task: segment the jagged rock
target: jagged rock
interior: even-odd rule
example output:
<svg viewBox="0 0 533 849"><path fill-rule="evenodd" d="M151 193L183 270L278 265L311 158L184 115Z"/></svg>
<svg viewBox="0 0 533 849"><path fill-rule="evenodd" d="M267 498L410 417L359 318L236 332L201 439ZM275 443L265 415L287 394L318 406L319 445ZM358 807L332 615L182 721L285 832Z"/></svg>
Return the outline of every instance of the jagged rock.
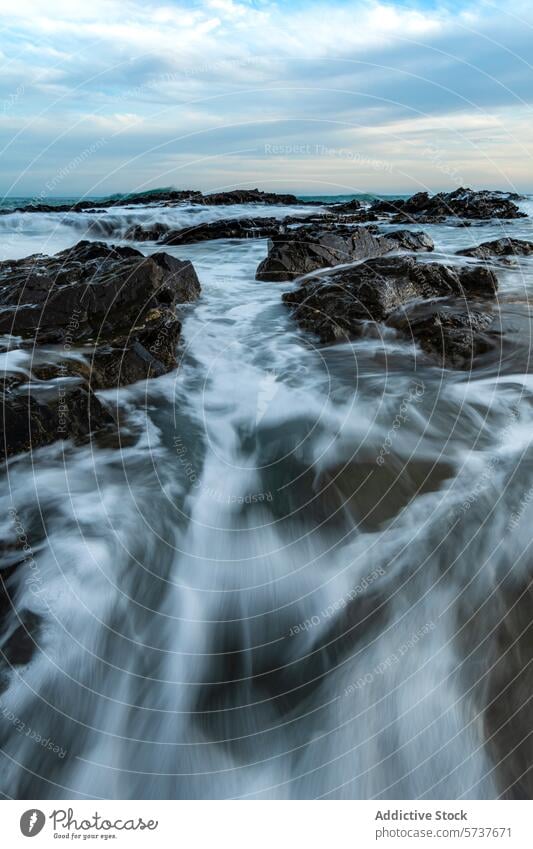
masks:
<svg viewBox="0 0 533 849"><path fill-rule="evenodd" d="M278 194L270 192L264 192L257 189L245 190L240 189L203 195L199 190L181 190L165 189L130 194L118 195L112 197L82 201L71 204L60 204L56 205L35 201L27 205L11 210L2 211L2 214L8 214L13 211L22 212L56 212L60 213L69 212L89 212L116 207L155 204L162 206L174 206L186 203L190 203L206 205L241 204L253 203L275 205L319 205L319 202L299 200L296 196L289 194Z"/></svg>
<svg viewBox="0 0 533 849"><path fill-rule="evenodd" d="M175 348L179 337L181 325L175 313L176 305L194 301L200 293L200 285L192 264L161 252L148 257L131 248L114 248L102 243L80 242L73 248L51 257L35 256L15 262L0 263L0 305L5 306L0 316L0 331L28 337L38 341L62 342L70 347L83 341L96 345L90 375L81 366L71 365L72 369L78 369L98 388L120 385L164 373L176 366Z"/></svg>
<svg viewBox="0 0 533 849"><path fill-rule="evenodd" d="M0 442L0 458L4 459L18 453L35 449L61 439L71 439L78 443L87 439L91 433L107 428L115 429L115 420L111 414L90 389L68 379L45 388L29 383L17 386L3 384L0 390L1 398L1 419L3 438Z"/></svg>
<svg viewBox="0 0 533 849"><path fill-rule="evenodd" d="M268 257L259 264L255 279L269 281L290 280L318 269L356 261L365 258L379 256L394 250L402 249L415 250L433 250L433 242L427 234L407 231L392 232L381 237L374 228L338 228L314 230L299 228L279 237L275 237L270 243Z"/></svg>
<svg viewBox="0 0 533 849"><path fill-rule="evenodd" d="M159 252L145 258L140 252L128 247L112 247L103 243L82 241L72 248L52 256L35 255L21 260L0 262L0 306L4 307L0 317L0 332L36 337L41 340L61 341L74 330L77 340L105 338L121 329L129 331L149 310L159 306L192 301L199 295L200 286L192 264Z"/></svg>
<svg viewBox="0 0 533 849"><path fill-rule="evenodd" d="M408 326L403 323L407 314L400 309L420 299L442 298L459 299L463 301L461 312L467 315L470 311L464 307L464 299L482 297L493 298L497 290L497 279L489 269L482 267L449 267L435 263L419 263L409 256L391 256L371 259L360 264L327 272L319 276L307 279L295 290L284 294L282 300L290 307L297 322L304 329L316 333L323 343L360 334L365 322L387 322L403 332L407 330L420 340L427 351L431 349L433 332L433 350L438 350L441 327L446 327L449 352L454 347L458 359L464 355L466 336L485 329L485 318L475 317L467 328L458 311L453 318L440 303L432 306L432 319L426 313L423 320ZM438 322L435 317L437 311L442 313Z"/></svg>
<svg viewBox="0 0 533 849"><path fill-rule="evenodd" d="M272 238L290 232L290 228L298 224L308 227L319 225L324 229L335 229L339 226L360 222L361 218L360 214L339 214L335 211L306 216L287 216L281 219L272 217L242 218L222 219L210 222L202 222L196 225L175 230L157 224L146 228L137 225L126 232L125 238L140 241L153 240L165 245L175 245L190 244L209 240L234 238L243 239ZM375 220L377 216L370 216L370 220Z"/></svg>
<svg viewBox="0 0 533 849"><path fill-rule="evenodd" d="M489 259L495 256L501 257L518 256L528 256L533 254L533 243L512 238L502 238L489 242L483 243L477 246L458 251L457 255L480 258L478 259Z"/></svg>
<svg viewBox="0 0 533 849"><path fill-rule="evenodd" d="M434 250L434 243L432 238L427 234L422 231L399 230L386 233L384 238L389 242L395 243L391 249L422 252L430 252Z"/></svg>
<svg viewBox="0 0 533 849"><path fill-rule="evenodd" d="M146 227L139 224L131 226L124 234L124 238L133 241L157 241L163 238L168 233L170 229L168 225L159 222Z"/></svg>
<svg viewBox="0 0 533 849"><path fill-rule="evenodd" d="M181 245L216 239L242 238L269 238L285 231L287 224L275 218L245 218L243 219L224 219L217 221L199 224L195 226L181 229L164 234L161 240L161 244L168 245Z"/></svg>
<svg viewBox="0 0 533 849"><path fill-rule="evenodd" d="M474 359L495 348L500 338L498 334L487 332L493 323L493 316L483 311L453 304L444 304L427 303L412 305L397 311L387 320L387 324L400 331L417 342L424 351L438 360L443 367L458 368L462 369L470 367Z"/></svg>
<svg viewBox="0 0 533 849"><path fill-rule="evenodd" d="M38 202L33 202L25 206L17 208L16 212L57 212L61 213L68 212L92 212L98 210L116 207L145 205L154 203L164 206L171 206L191 201L202 197L202 192L194 190L155 190L145 192L113 196L109 198L95 199L77 202L73 204L61 204L55 205Z"/></svg>
<svg viewBox="0 0 533 849"><path fill-rule="evenodd" d="M443 221L450 217L473 219L512 219L526 217L519 209L513 201L518 196L490 191L475 191L471 189L462 187L448 194L444 192L431 196L426 192L420 192L408 199L384 200L378 201L371 205L371 210L376 213L399 213L402 221L409 221L428 222Z"/></svg>
<svg viewBox="0 0 533 849"><path fill-rule="evenodd" d="M278 194L270 192L264 192L256 188L251 190L240 189L223 192L218 192L209 194L194 198L192 202L210 205L254 204L255 203L273 205L300 205L304 204L319 205L313 202L299 200L297 197L291 194Z"/></svg>

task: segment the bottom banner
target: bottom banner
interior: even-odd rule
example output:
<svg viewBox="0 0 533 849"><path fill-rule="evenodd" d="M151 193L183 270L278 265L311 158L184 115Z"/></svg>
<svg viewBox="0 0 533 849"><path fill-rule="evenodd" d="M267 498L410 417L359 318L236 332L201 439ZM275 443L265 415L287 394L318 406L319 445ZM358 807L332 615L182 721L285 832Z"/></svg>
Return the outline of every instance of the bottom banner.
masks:
<svg viewBox="0 0 533 849"><path fill-rule="evenodd" d="M4 801L0 808L2 844L7 847L27 845L29 839L35 838L35 846L57 846L66 841L99 844L104 841L123 846L149 846L184 845L190 847L232 846L236 849L284 849L294 844L310 848L336 845L337 841L356 847L373 845L403 847L489 846L522 847L531 846L531 824L532 802L523 801L474 801L466 803L445 801L432 803L356 801L93 801L83 800L70 802Z"/></svg>

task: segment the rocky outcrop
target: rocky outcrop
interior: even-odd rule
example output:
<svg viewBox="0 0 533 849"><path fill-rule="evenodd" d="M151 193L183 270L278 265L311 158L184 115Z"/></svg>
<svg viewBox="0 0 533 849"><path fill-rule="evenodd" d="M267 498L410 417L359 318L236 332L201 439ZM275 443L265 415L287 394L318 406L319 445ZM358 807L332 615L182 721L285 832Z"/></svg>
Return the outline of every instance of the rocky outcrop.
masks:
<svg viewBox="0 0 533 849"><path fill-rule="evenodd" d="M77 341L107 341L125 332L130 337L154 309L173 308L176 304L194 301L201 290L193 265L160 252L146 258L134 248L109 246L103 243L82 241L72 248L52 256L35 255L21 260L0 262L0 332L30 337L39 341L61 341L74 334Z"/></svg>
<svg viewBox="0 0 533 849"><path fill-rule="evenodd" d="M217 221L198 224L196 226L173 231L163 235L160 244L169 245L176 245L189 244L203 241L219 239L269 238L278 235L286 229L287 225L277 218L262 218L224 219Z"/></svg>
<svg viewBox="0 0 533 849"><path fill-rule="evenodd" d="M533 243L512 238L502 238L489 242L483 243L474 247L458 251L457 255L489 260L493 257L529 256L533 253Z"/></svg>
<svg viewBox="0 0 533 849"><path fill-rule="evenodd" d="M0 418L3 436L0 442L0 460L22 452L32 450L56 441L70 439L78 443L87 440L92 433L106 429L115 430L115 420L109 411L99 400L90 388L70 380L57 382L45 388L29 382L21 385L5 379L0 390L1 400Z"/></svg>
<svg viewBox="0 0 533 849"><path fill-rule="evenodd" d="M181 325L176 312L177 305L192 302L200 294L200 285L192 264L161 252L148 257L131 248L111 247L102 243L80 242L71 249L51 257L39 255L17 261L0 263L0 332L26 337L33 342L63 343L64 355L61 361L38 367L23 385L19 374L6 377L2 385L5 441L2 457L47 444L59 438L80 440L113 424L112 417L94 394L93 389L112 388L163 374L177 367L176 348L180 337ZM72 348L84 344L83 356L71 357Z"/></svg>
<svg viewBox="0 0 533 849"><path fill-rule="evenodd" d="M495 349L500 341L499 335L490 329L494 320L490 313L457 303L441 304L431 302L429 303L408 305L405 309L397 311L390 316L387 323L417 343L427 353L439 362L442 367L463 369L470 368L476 358Z"/></svg>
<svg viewBox="0 0 533 849"><path fill-rule="evenodd" d="M388 243L392 243L391 250L400 250L420 252L430 252L434 250L434 243L432 238L427 234L422 231L399 230L389 232L383 237Z"/></svg>
<svg viewBox="0 0 533 849"><path fill-rule="evenodd" d="M391 251L403 249L428 251L433 249L433 242L427 234L407 231L392 232L383 236L374 228L357 227L359 228L337 228L314 230L299 228L270 241L268 257L259 264L255 279L269 281L292 280L299 276L310 273L320 268L330 267L384 254Z"/></svg>
<svg viewBox="0 0 533 849"><path fill-rule="evenodd" d="M519 210L514 200L520 199L519 196L489 191L477 191L467 188L461 188L449 193L444 192L431 196L426 192L420 192L407 199L381 200L372 204L371 210L376 213L400 214L400 221L416 221L420 223L444 221L451 217L469 219L515 219L527 216Z"/></svg>
<svg viewBox="0 0 533 849"><path fill-rule="evenodd" d="M264 192L257 189L245 190L241 189L214 193L205 195L201 192L196 190L178 190L166 189L131 194L117 195L110 198L95 199L82 201L72 204L48 204L37 200L25 206L16 208L16 212L86 212L117 207L145 205L172 206L188 203L207 205L261 204L276 205L318 205L318 202L300 200L292 194L278 194L270 192ZM6 210L1 214L9 214L10 210Z"/></svg>
<svg viewBox="0 0 533 849"><path fill-rule="evenodd" d="M165 206L172 206L187 202L191 202L203 197L201 191L191 190L156 190L130 194L118 195L106 198L81 201L71 204L49 204L36 200L29 204L18 208L14 211L21 212L38 212L42 213L59 212L92 212L98 210L124 206L135 206L153 204ZM9 210L3 213L8 214Z"/></svg>
<svg viewBox="0 0 533 849"><path fill-rule="evenodd" d="M280 205L300 205L304 203L314 205L318 203L302 201L292 194L280 194L269 192L264 192L256 188L251 190L241 189L212 193L194 198L192 202L210 205L257 204Z"/></svg>
<svg viewBox="0 0 533 849"><path fill-rule="evenodd" d="M327 212L310 215L286 216L282 218L268 217L222 219L209 222L202 222L194 226L172 230L166 225L156 224L146 227L135 225L126 231L125 238L138 241L157 241L161 244L170 245L179 245L219 239L249 239L272 238L286 234L296 225L301 225L309 228L319 226L323 229L335 229L340 226L358 223L362 220L360 214Z"/></svg>
<svg viewBox="0 0 533 849"><path fill-rule="evenodd" d="M160 241L170 230L169 226L160 222L158 222L146 227L139 224L130 226L124 234L124 239L143 242L146 241Z"/></svg>
<svg viewBox="0 0 533 849"><path fill-rule="evenodd" d="M333 270L317 277L306 279L296 290L283 294L283 300L291 309L300 327L316 334L323 344L359 335L367 322L384 322L417 339L426 351L439 354L445 363L456 365L467 357L468 341L473 355L481 352L484 343L479 334L485 331L490 323L489 318L482 313L473 312L465 306L465 301L474 298L493 298L497 290L497 279L489 269L482 267L453 268L435 263L420 263L408 255L375 258L354 266ZM406 308L415 306L422 298L426 303L422 312L409 312ZM449 298L449 306L440 301L427 304L428 299Z"/></svg>

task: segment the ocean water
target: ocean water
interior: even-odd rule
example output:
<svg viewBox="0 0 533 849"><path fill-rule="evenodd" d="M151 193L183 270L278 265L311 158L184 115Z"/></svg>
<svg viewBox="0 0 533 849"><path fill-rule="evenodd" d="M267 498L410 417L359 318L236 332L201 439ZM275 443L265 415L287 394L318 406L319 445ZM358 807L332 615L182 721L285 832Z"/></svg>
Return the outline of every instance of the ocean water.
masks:
<svg viewBox="0 0 533 849"><path fill-rule="evenodd" d="M531 527L533 520L533 378L530 365L533 258L519 258L513 266L495 265L500 291L493 308L504 333L501 356L467 372L441 370L412 343L384 330L352 342L323 347L299 331L280 298L293 284L256 282L254 272L268 249L264 240L221 240L164 250L193 262L203 289L199 302L182 309L181 368L159 379L99 394L121 410L128 438L121 447L59 443L11 459L2 471L0 526L4 542L3 569L18 557L17 536L31 549L10 580L15 606L7 612L0 647L21 627L30 634L29 661L3 673L0 689L0 792L10 798L349 798L409 799L529 797L530 723L527 707L530 696ZM128 225L161 221L180 227L225 217L316 212L306 207L183 207L116 208L93 214L9 214L0 216L0 250L3 259L58 251L85 237L120 243ZM436 242L436 252L419 260L458 263L455 251L503 235L533 240L533 202L525 201L526 219L468 227L423 226ZM2 354L4 368L29 369L32 350ZM135 246L146 254L157 248L144 242Z"/></svg>

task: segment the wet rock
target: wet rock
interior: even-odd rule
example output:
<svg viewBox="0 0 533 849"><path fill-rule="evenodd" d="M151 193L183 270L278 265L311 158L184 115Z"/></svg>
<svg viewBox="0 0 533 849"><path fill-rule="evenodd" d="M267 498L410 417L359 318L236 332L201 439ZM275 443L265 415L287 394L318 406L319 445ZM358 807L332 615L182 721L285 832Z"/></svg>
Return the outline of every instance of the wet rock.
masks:
<svg viewBox="0 0 533 849"><path fill-rule="evenodd" d="M430 252L434 250L434 243L432 238L422 231L400 230L388 232L384 238L389 242L394 243L391 250L401 250L423 252Z"/></svg>
<svg viewBox="0 0 533 849"><path fill-rule="evenodd" d="M491 322L483 313L474 313L465 306L464 300L482 297L493 298L497 289L497 279L489 269L482 267L449 267L435 263L419 263L410 256L392 256L372 259L351 267L334 270L306 280L295 290L284 294L282 299L291 309L301 328L316 333L322 342L326 343L360 334L366 322L386 322L391 326L417 339L427 352L438 353L448 362L458 363L468 358L469 349L478 355L488 343L481 335ZM417 301L443 297L461 300L460 306L448 309L439 302L425 306L427 311L420 314L400 309Z"/></svg>
<svg viewBox="0 0 533 849"><path fill-rule="evenodd" d="M464 303L440 304L430 303L415 305L396 312L388 319L387 324L402 332L406 337L410 337L427 353L438 360L442 367L461 369L470 368L474 360L481 356L496 349L500 341L499 334L490 331L494 316L482 310L465 307Z"/></svg>
<svg viewBox="0 0 533 849"><path fill-rule="evenodd" d="M0 303L5 307L0 314L0 329L41 342L62 342L67 353L77 345L93 346L90 361L65 358L61 365L62 375L80 375L94 389L111 388L164 374L177 366L176 350L182 327L176 313L176 306L194 301L200 293L200 285L192 264L162 252L146 257L132 248L115 248L99 243L81 242L73 248L51 257L35 256L16 262L0 263ZM54 417L48 415L48 405L43 406L32 397L28 403L34 420L32 445L41 444L38 425L41 421L45 431L54 428ZM12 416L18 415L20 403L10 398ZM22 430L22 444L29 440L29 434ZM48 378L53 378L55 366L50 366Z"/></svg>
<svg viewBox="0 0 533 849"><path fill-rule="evenodd" d="M452 192L444 192L431 196L426 192L417 193L408 199L385 200L377 201L370 209L376 213L400 214L402 221L434 222L443 221L451 217L471 219L513 219L526 217L514 203L516 196L494 191L477 191L462 187Z"/></svg>
<svg viewBox="0 0 533 849"><path fill-rule="evenodd" d="M533 254L533 243L527 241L511 238L502 238L489 242L483 243L477 246L458 251L457 255L479 258L480 259L491 259L492 257L527 256Z"/></svg>
<svg viewBox="0 0 533 849"><path fill-rule="evenodd" d="M162 236L161 243L165 245L178 245L187 244L210 240L235 238L239 239L248 238L268 238L278 235L286 229L287 224L275 218L245 218L241 219L224 219L217 221L199 224L195 226L173 231Z"/></svg>
<svg viewBox="0 0 533 849"><path fill-rule="evenodd" d="M115 420L111 414L90 389L71 380L67 380L48 387L38 387L30 383L16 387L3 385L0 391L2 408L0 415L3 434L3 438L0 442L0 458L3 459L22 452L33 450L61 439L71 439L78 443L87 440L92 433L105 429L115 429Z"/></svg>
<svg viewBox="0 0 533 849"><path fill-rule="evenodd" d="M71 370L84 374L91 386L96 389L127 385L138 381L160 376L177 367L176 351L181 331L181 323L176 316L174 310L166 307L160 307L152 310L136 325L131 333L111 339L107 344L98 346L90 359L88 368L72 362L70 366Z"/></svg>
<svg viewBox="0 0 533 849"><path fill-rule="evenodd" d="M145 227L139 224L131 226L124 234L124 238L133 241L158 241L164 237L169 232L170 228L165 224L159 222L152 225Z"/></svg>
<svg viewBox="0 0 533 849"><path fill-rule="evenodd" d="M267 258L259 264L255 279L268 281L291 280L319 269L382 255L391 251L402 249L427 251L433 249L433 242L427 234L407 231L392 232L380 237L376 229L361 227L348 229L340 227L327 229L314 230L299 228L271 241Z"/></svg>
<svg viewBox="0 0 533 849"><path fill-rule="evenodd" d="M4 308L0 315L0 332L9 332L41 341L68 342L69 346L85 341L97 344L93 362L95 386L115 386L113 375L122 375L119 384L162 373L176 366L175 354L171 355L179 338L180 324L175 314L176 305L193 302L200 294L200 285L192 264L159 252L147 258L133 248L114 248L101 243L81 242L73 248L51 257L35 256L15 262L0 263L0 303Z"/></svg>
<svg viewBox="0 0 533 849"><path fill-rule="evenodd" d="M33 611L29 610L23 610L16 616L20 623L8 637L2 646L2 656L1 665L9 668L15 666L27 665L38 648L38 641L40 628L43 618Z"/></svg>
<svg viewBox="0 0 533 849"><path fill-rule="evenodd" d="M264 192L256 188L249 190L242 189L213 193L194 198L191 202L209 205L253 204L255 203L273 205L301 205L304 203L314 205L319 205L313 202L308 202L300 200L295 196L291 194L280 194L269 192Z"/></svg>
<svg viewBox="0 0 533 849"><path fill-rule="evenodd" d="M156 240L165 245L175 245L190 244L210 240L235 238L240 239L255 239L274 238L290 232L290 228L299 225L310 227L319 225L325 229L335 229L339 226L360 222L360 215L342 214L330 212L307 216L287 216L282 219L271 217L221 219L217 221L199 223L195 226L173 230L167 229L159 234L159 224L149 228L135 227L127 231L124 237L139 240ZM372 221L377 217L371 215Z"/></svg>
<svg viewBox="0 0 533 849"><path fill-rule="evenodd" d="M219 192L206 195L197 190L179 190L167 189L112 196L114 197L82 201L72 204L52 204L36 201L14 210L18 212L43 213L87 212L123 206L155 205L170 207L186 203L190 203L206 205L243 204L253 203L275 205L318 205L318 202L299 200L296 196L289 194L278 194L270 192L264 192L257 189L245 190L240 189L226 192ZM2 214L9 214L12 210L8 210Z"/></svg>
<svg viewBox="0 0 533 849"><path fill-rule="evenodd" d="M202 193L195 190L155 190L152 191L114 196L110 198L95 199L82 201L72 204L60 204L56 205L36 202L17 208L17 212L43 213L58 212L90 212L103 209L124 206L135 206L153 204L165 206L172 206L182 203L189 202L202 197Z"/></svg>

